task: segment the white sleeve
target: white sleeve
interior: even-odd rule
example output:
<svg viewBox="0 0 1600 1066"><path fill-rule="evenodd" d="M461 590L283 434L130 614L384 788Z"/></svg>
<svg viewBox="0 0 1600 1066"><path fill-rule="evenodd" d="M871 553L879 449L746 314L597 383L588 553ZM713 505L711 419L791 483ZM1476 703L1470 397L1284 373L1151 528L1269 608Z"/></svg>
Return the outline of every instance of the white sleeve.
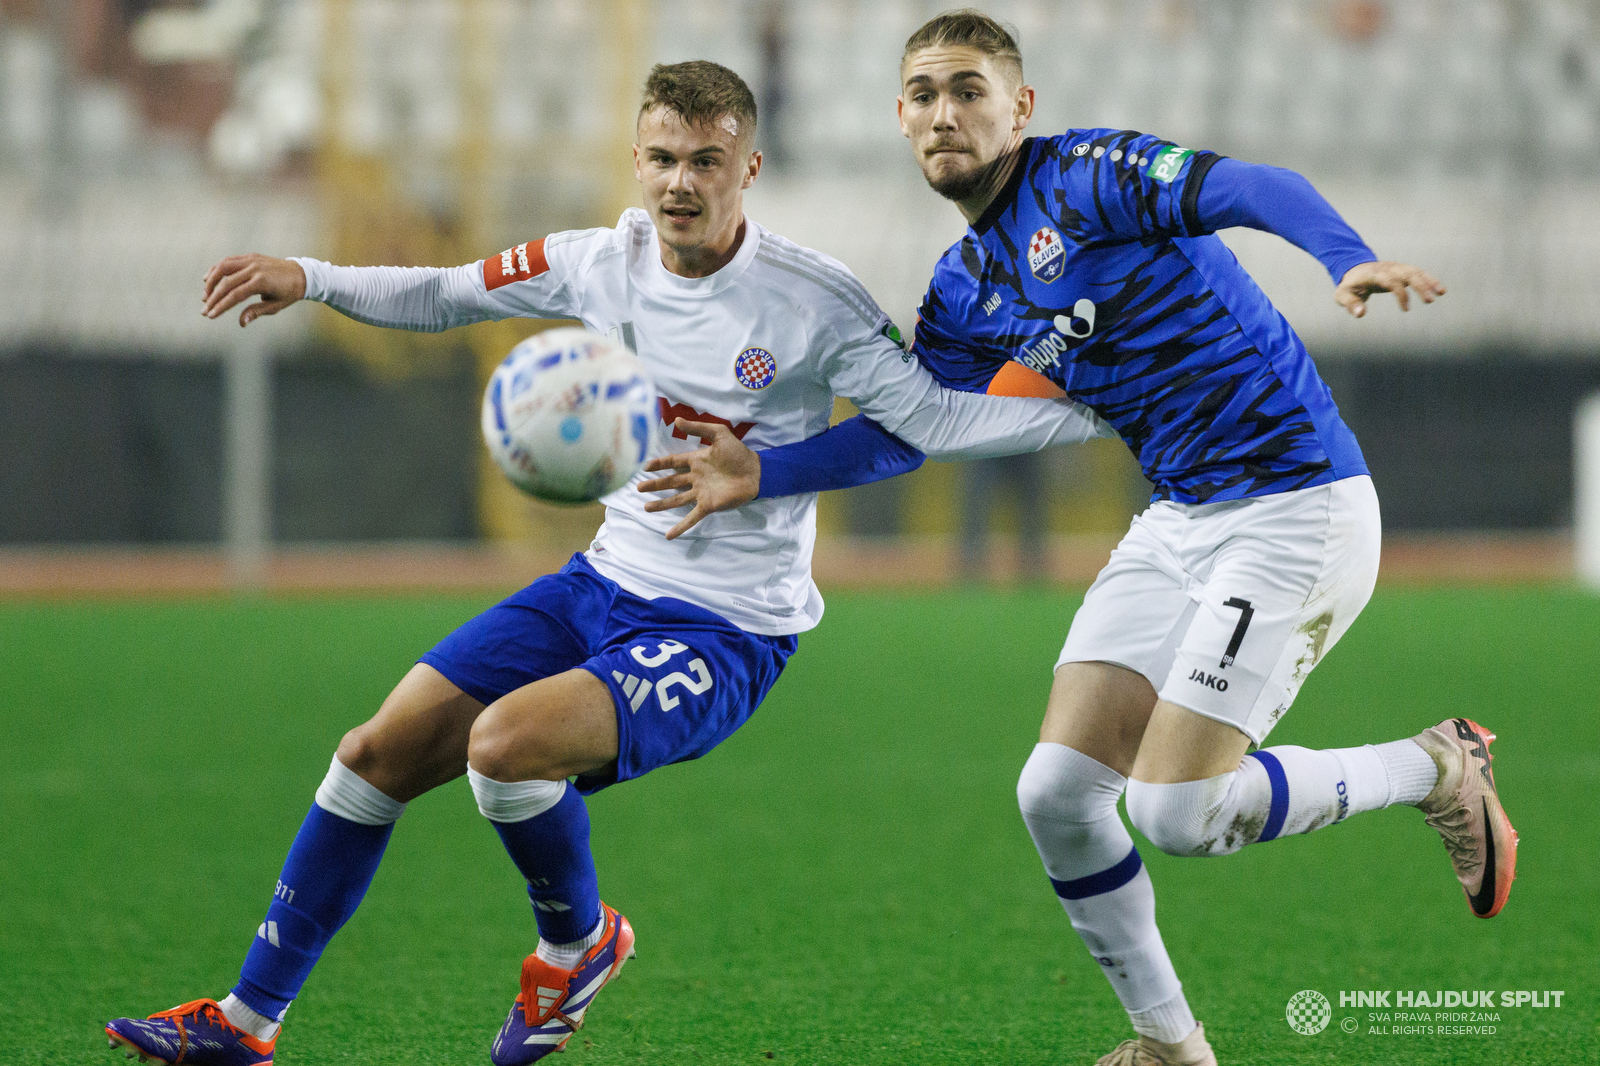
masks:
<svg viewBox="0 0 1600 1066"><path fill-rule="evenodd" d="M585 239L611 232L602 230L564 232L520 244L486 260L451 268L411 267L340 267L310 258L293 258L307 274L307 299L320 301L348 316L368 324L434 333L469 323L513 317L578 318L578 300L571 282L574 266L583 253Z"/></svg>
<svg viewBox="0 0 1600 1066"><path fill-rule="evenodd" d="M481 263L448 268L379 266L375 267L334 266L319 260L297 257L292 260L301 266L307 277L306 299L322 302L352 318L371 325L434 332L499 316L484 307L481 285L473 287L474 276L481 276Z"/></svg>
<svg viewBox="0 0 1600 1066"><path fill-rule="evenodd" d="M1085 406L1070 400L997 396L946 389L915 358L887 335L890 324L886 318L869 338L857 334L823 354L824 373L834 394L850 399L863 413L906 442L935 459L972 459L1036 451L1056 444L1077 443L1118 434Z"/></svg>

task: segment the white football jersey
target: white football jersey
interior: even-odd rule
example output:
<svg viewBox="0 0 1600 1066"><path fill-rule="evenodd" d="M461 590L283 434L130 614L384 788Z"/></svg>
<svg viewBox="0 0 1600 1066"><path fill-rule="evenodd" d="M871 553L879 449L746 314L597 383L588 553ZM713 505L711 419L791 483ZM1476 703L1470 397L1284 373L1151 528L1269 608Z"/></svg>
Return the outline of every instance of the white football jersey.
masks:
<svg viewBox="0 0 1600 1066"><path fill-rule="evenodd" d="M656 382L660 422L651 455L696 448L700 441L672 436L675 417L726 425L755 451L802 440L827 429L835 396L846 397L882 426L931 455L966 458L1033 450L1052 444L1085 440L1109 432L1087 409L1067 401L995 397L944 390L903 348L891 322L856 278L839 262L766 231L747 219L745 237L733 260L708 278L682 278L664 268L653 223L642 209L625 210L616 228L558 232L471 265L453 268L344 268L306 259L307 295L369 323L429 330L513 316L580 320L587 329L616 338L638 354ZM642 474L603 499L607 516L586 555L596 570L638 596L679 598L714 611L749 632L773 635L809 630L821 619L824 605L809 572L816 532L816 494L764 499L709 516L675 541L664 537L686 512L647 513L636 483L654 475Z"/></svg>

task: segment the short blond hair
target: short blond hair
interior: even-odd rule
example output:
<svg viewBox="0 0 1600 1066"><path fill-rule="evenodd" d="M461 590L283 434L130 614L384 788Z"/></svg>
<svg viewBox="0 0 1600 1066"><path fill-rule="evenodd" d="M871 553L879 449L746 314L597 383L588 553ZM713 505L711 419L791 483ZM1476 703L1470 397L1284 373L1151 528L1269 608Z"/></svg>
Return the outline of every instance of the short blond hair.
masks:
<svg viewBox="0 0 1600 1066"><path fill-rule="evenodd" d="M1013 30L972 7L941 13L923 25L907 40L901 63L902 78L907 64L916 53L931 47L971 47L988 56L1014 76L1017 85L1021 85L1023 78L1022 58Z"/></svg>
<svg viewBox="0 0 1600 1066"><path fill-rule="evenodd" d="M671 64L656 64L645 81L639 114L640 118L658 106L674 113L687 125L717 124L724 117L731 116L737 124L736 139L747 144L753 139L757 124L756 101L747 84L732 70L710 61L697 60Z"/></svg>

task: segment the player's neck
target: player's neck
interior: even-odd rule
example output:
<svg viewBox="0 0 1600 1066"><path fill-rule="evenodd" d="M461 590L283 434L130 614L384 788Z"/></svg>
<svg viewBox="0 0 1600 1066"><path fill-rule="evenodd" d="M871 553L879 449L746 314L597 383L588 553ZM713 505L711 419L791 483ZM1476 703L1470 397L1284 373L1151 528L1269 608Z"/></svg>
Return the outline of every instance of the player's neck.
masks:
<svg viewBox="0 0 1600 1066"><path fill-rule="evenodd" d="M716 239L687 248L675 249L658 236L663 266L671 273L685 278L703 278L712 275L733 260L742 245L746 230L746 223L741 210L736 225Z"/></svg>
<svg viewBox="0 0 1600 1066"><path fill-rule="evenodd" d="M955 202L957 206L969 224L976 223L995 199L1005 188L1016 166L1020 163L1023 138L1020 131L1015 131L1004 151L987 167L984 177L971 195Z"/></svg>

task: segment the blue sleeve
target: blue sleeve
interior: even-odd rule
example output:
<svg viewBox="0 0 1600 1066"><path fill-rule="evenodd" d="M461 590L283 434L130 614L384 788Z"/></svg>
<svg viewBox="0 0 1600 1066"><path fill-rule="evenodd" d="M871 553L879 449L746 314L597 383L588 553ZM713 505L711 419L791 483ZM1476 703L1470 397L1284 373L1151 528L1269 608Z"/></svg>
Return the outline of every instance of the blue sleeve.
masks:
<svg viewBox="0 0 1600 1066"><path fill-rule="evenodd" d="M970 327L978 292L975 278L983 271L975 241L966 236L942 256L934 270L925 298L920 306L910 351L941 385L949 389L982 393L1009 358L1005 345L972 338Z"/></svg>
<svg viewBox="0 0 1600 1066"><path fill-rule="evenodd" d="M1361 238L1303 176L1290 170L1219 157L1205 174L1196 199L1196 214L1204 233L1239 225L1272 233L1301 248L1319 260L1337 284L1351 267L1378 259Z"/></svg>
<svg viewBox="0 0 1600 1066"><path fill-rule="evenodd" d="M1061 214L1062 228L1081 242L1108 236L1121 239L1200 236L1193 203L1209 169L1222 158L1211 152L1186 149L1160 138L1128 130L1072 130L1049 141L1045 149L1054 154L1054 166L1058 168L1061 195L1077 209ZM1041 170L1048 173L1049 157L1042 159Z"/></svg>
<svg viewBox="0 0 1600 1066"><path fill-rule="evenodd" d="M925 458L923 453L896 437L864 415L857 415L817 435L802 441L760 451L761 476L758 498L770 498L851 487L871 483L914 470L921 466Z"/></svg>

